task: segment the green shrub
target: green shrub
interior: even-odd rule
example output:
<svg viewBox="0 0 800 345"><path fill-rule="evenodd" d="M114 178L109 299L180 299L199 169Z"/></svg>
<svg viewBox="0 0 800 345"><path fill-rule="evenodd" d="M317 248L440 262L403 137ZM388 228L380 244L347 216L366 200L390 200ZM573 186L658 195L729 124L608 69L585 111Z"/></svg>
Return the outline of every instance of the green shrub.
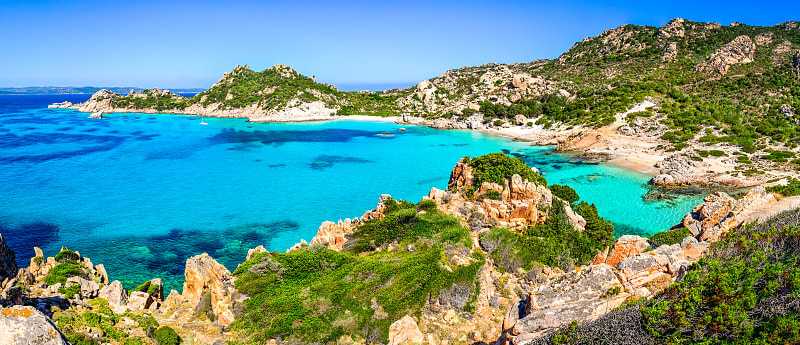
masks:
<svg viewBox="0 0 800 345"><path fill-rule="evenodd" d="M251 297L245 303L244 312L231 326L244 343L264 343L269 339L277 337L304 343L332 343L344 334L385 342L391 323L407 314L416 314L425 306L429 299L455 284L473 287L477 272L483 264L482 260L469 265L446 268L445 251L439 245L427 246L417 241L415 250L379 251L359 255L320 248L303 249L285 254L266 254L254 257L236 270L236 288Z"/></svg>
<svg viewBox="0 0 800 345"><path fill-rule="evenodd" d="M80 276L85 278L85 273L82 265L76 262L67 261L58 264L51 268L46 277L44 281L47 285L53 285L59 283L64 284L69 277L76 276Z"/></svg>
<svg viewBox="0 0 800 345"><path fill-rule="evenodd" d="M596 207L594 204L589 204L585 202L582 202L574 206L574 211L586 220L586 224L584 233L593 241L595 242L594 248L596 249L595 253L607 246L612 244L614 233L614 227L612 223L600 217Z"/></svg>
<svg viewBox="0 0 800 345"><path fill-rule="evenodd" d="M579 199L578 193L572 188L566 185L555 184L550 187L552 194L571 204L577 202Z"/></svg>
<svg viewBox="0 0 800 345"><path fill-rule="evenodd" d="M787 151L778 151L772 150L774 151L769 151L768 154L761 157L763 159L769 160L771 161L783 163L788 161L795 156L793 152Z"/></svg>
<svg viewBox="0 0 800 345"><path fill-rule="evenodd" d="M181 339L175 331L175 330L167 326L161 326L154 332L153 336L155 340L158 345L178 345L181 343Z"/></svg>
<svg viewBox="0 0 800 345"><path fill-rule="evenodd" d="M499 268L508 272L515 272L520 269L529 270L538 264L569 269L575 265L586 264L601 250L608 245L613 235L613 227L603 219L587 216L587 231L579 231L574 228L567 218L563 207L552 207L546 223L532 227L524 233L519 233L503 228L495 228L482 234L480 238L481 245L490 255ZM592 206L587 204L584 208L591 210Z"/></svg>
<svg viewBox="0 0 800 345"><path fill-rule="evenodd" d="M412 242L420 238L430 238L437 236L453 243L468 243L469 231L463 228L457 218L443 213L435 209L428 209L424 212L418 212L419 206L405 202L396 202L391 200L383 218L369 221L359 226L353 233L350 240L347 244L347 249L356 252L363 252L370 251L387 244L394 242ZM426 203L422 208L429 207L431 203Z"/></svg>
<svg viewBox="0 0 800 345"><path fill-rule="evenodd" d="M80 284L76 284L72 284L66 285L59 288L59 292L64 295L67 299L71 299L77 294L80 292Z"/></svg>
<svg viewBox="0 0 800 345"><path fill-rule="evenodd" d="M473 182L477 188L484 182L492 182L502 184L505 179L509 179L515 174L519 175L524 179L546 186L546 181L542 175L534 171L529 167L521 159L501 153L492 153L467 160L467 164L472 167L474 179Z"/></svg>
<svg viewBox="0 0 800 345"><path fill-rule="evenodd" d="M499 191L493 190L489 190L482 195L482 197L486 199L497 200L501 200L502 195L501 194Z"/></svg>
<svg viewBox="0 0 800 345"><path fill-rule="evenodd" d="M657 247L663 245L680 244L685 237L692 235L686 227L681 227L661 232L655 234L649 238L649 242L653 245Z"/></svg>
<svg viewBox="0 0 800 345"><path fill-rule="evenodd" d="M796 210L781 215L764 224L744 227L734 231L713 246L708 256L703 258L685 276L682 280L670 286L659 296L642 307L643 325L648 332L662 341L678 344L698 343L711 344L725 343L748 344L800 344L800 307L796 302L800 296L800 213Z"/></svg>
<svg viewBox="0 0 800 345"><path fill-rule="evenodd" d="M80 255L76 252L66 247L62 247L60 251L55 255L54 259L58 262L69 262L67 261L75 262L79 260L80 260Z"/></svg>
<svg viewBox="0 0 800 345"><path fill-rule="evenodd" d="M787 185L774 186L767 188L767 191L780 194L784 196L795 196L800 195L800 180L792 178L789 181Z"/></svg>

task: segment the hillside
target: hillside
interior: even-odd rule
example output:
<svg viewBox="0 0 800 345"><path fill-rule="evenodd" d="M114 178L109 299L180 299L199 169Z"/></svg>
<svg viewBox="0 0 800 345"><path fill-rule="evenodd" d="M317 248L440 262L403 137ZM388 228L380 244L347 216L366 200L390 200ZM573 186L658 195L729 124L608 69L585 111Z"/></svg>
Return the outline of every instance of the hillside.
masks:
<svg viewBox="0 0 800 345"><path fill-rule="evenodd" d="M140 91L132 91L124 96L107 90L99 90L86 102L78 105L66 104L58 104L53 107L73 107L81 111L96 113L133 112L192 114L219 117L245 117L255 121L299 121L328 119L335 115L360 114L385 115L397 113L392 99L374 92L341 92L333 86L316 82L313 78L301 74L286 65L276 65L259 72L254 71L247 66L238 66L225 74L209 88L190 98L176 94L168 90L154 89L147 89Z"/></svg>

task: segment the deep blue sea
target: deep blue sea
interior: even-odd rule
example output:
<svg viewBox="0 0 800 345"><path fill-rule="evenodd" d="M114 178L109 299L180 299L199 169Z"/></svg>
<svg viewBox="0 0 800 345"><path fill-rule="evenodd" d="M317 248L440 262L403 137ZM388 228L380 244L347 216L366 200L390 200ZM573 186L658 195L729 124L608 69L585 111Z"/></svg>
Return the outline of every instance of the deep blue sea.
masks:
<svg viewBox="0 0 800 345"><path fill-rule="evenodd" d="M381 192L416 202L433 187L445 188L451 168L461 156L473 156L502 150L520 156L541 170L550 183L565 183L575 188L585 200L597 204L600 214L614 222L618 233L650 234L673 226L700 198L688 197L670 201L644 202L648 177L610 166L591 164L563 155L552 153L552 149L466 131L445 131L407 125L403 133L395 123L336 121L317 123L283 124L257 124L238 119L205 119L207 126L200 125L199 117L170 115L114 114L100 120L87 119L87 114L69 110L48 110L47 104L63 100L82 101L89 95L49 95L41 96L0 96L0 231L16 252L18 262L25 266L34 246L40 246L51 256L64 244L92 258L94 263L104 263L112 279L120 279L129 287L152 277L162 277L172 289L181 283L186 258L206 251L232 270L244 257L248 248L262 244L273 250L285 250L301 239L310 240L321 221L358 216L375 205Z"/></svg>

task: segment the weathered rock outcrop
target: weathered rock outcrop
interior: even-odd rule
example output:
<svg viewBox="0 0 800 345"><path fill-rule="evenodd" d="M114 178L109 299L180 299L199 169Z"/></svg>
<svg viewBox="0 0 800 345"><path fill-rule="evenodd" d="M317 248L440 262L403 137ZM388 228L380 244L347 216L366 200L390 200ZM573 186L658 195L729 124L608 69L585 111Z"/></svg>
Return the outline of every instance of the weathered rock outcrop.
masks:
<svg viewBox="0 0 800 345"><path fill-rule="evenodd" d="M465 220L473 230L497 226L506 227L514 229L522 229L530 225L543 223L547 218L549 210L553 203L553 196L549 189L534 182L525 180L520 175L514 175L509 179L505 179L502 185L485 181L481 186L474 186L472 168L462 160L452 169L447 192L433 188L425 198L434 201L441 210L459 217ZM582 229L585 224L585 220L570 209L568 213L576 227ZM467 195L474 189L473 196Z"/></svg>
<svg viewBox="0 0 800 345"><path fill-rule="evenodd" d="M480 102L485 101L507 104L521 100L551 94L571 95L556 82L541 77L529 74L522 65L511 65L489 64L487 65L450 70L437 77L419 82L412 91L397 101L399 107L407 111L418 113L440 114L451 112L461 114L465 109L478 110Z"/></svg>
<svg viewBox="0 0 800 345"><path fill-rule="evenodd" d="M203 308L203 303L210 303L211 311L218 324L226 326L233 322L235 316L234 312L237 303L242 302L245 297L236 291L233 277L229 271L206 253L192 257L187 260L185 271L185 279L182 296L185 301L199 310Z"/></svg>
<svg viewBox="0 0 800 345"><path fill-rule="evenodd" d="M766 192L763 186L751 189L741 200L736 200L723 192L714 193L706 197L703 204L699 205L684 217L682 224L698 239L713 242L718 240L729 231L742 224L752 211L775 200L774 194Z"/></svg>
<svg viewBox="0 0 800 345"><path fill-rule="evenodd" d="M384 194L380 196L377 206L373 209L365 212L361 217L353 219L348 218L337 222L325 221L319 227L316 234L312 239L310 243L311 246L321 246L340 251L348 240L347 236L353 233L358 226L364 222L374 219L378 219L382 218L386 209L385 202L392 198L389 194Z"/></svg>
<svg viewBox="0 0 800 345"><path fill-rule="evenodd" d="M732 41L722 47L717 51L705 62L697 66L698 71L714 73L720 76L725 76L732 65L743 64L753 62L755 55L756 45L750 37L745 35L742 35L737 37Z"/></svg>
<svg viewBox="0 0 800 345"><path fill-rule="evenodd" d="M705 202L686 215L683 225L690 229L692 235L683 239L680 244L664 245L652 249L647 239L636 236L622 236L611 249L597 255L591 264L563 274L529 290L528 295L510 309L503 323L504 341L513 345L533 344L539 338L573 321L591 321L612 310L627 300L650 297L666 288L670 283L682 276L690 265L700 259L711 243L717 241L728 231L738 226L752 214L774 200L774 196L760 187L753 189L738 201L723 193L715 193L706 198Z"/></svg>
<svg viewBox="0 0 800 345"><path fill-rule="evenodd" d="M7 345L68 345L62 337L60 333L50 320L50 319L34 308L29 306L13 306L0 309L0 343Z"/></svg>
<svg viewBox="0 0 800 345"><path fill-rule="evenodd" d="M391 345L400 345L423 344L425 339L416 322L411 316L407 315L402 318L392 323L389 329L388 344Z"/></svg>

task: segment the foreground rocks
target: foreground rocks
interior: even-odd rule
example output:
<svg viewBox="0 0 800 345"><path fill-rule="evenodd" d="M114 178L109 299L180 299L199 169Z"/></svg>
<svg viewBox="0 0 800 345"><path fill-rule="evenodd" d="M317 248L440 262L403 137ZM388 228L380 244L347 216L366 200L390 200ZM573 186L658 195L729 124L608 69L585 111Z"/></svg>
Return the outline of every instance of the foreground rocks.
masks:
<svg viewBox="0 0 800 345"><path fill-rule="evenodd" d="M595 257L591 264L563 274L529 290L526 296L510 308L503 324L503 339L505 343L517 345L538 343L538 339L574 321L582 322L594 320L613 310L627 301L650 297L660 292L685 273L690 265L700 259L712 243L717 241L727 232L743 224L758 209L775 201L774 195L765 191L763 187L756 187L739 200L720 192L708 196L705 201L686 216L682 224L693 234L684 238L679 244L665 245L653 248L645 238L630 235L620 237L613 246Z"/></svg>
<svg viewBox="0 0 800 345"><path fill-rule="evenodd" d="M61 334L52 323L49 318L34 308L29 306L13 306L5 308L0 308L0 343L7 345L67 345L66 341L62 338Z"/></svg>

